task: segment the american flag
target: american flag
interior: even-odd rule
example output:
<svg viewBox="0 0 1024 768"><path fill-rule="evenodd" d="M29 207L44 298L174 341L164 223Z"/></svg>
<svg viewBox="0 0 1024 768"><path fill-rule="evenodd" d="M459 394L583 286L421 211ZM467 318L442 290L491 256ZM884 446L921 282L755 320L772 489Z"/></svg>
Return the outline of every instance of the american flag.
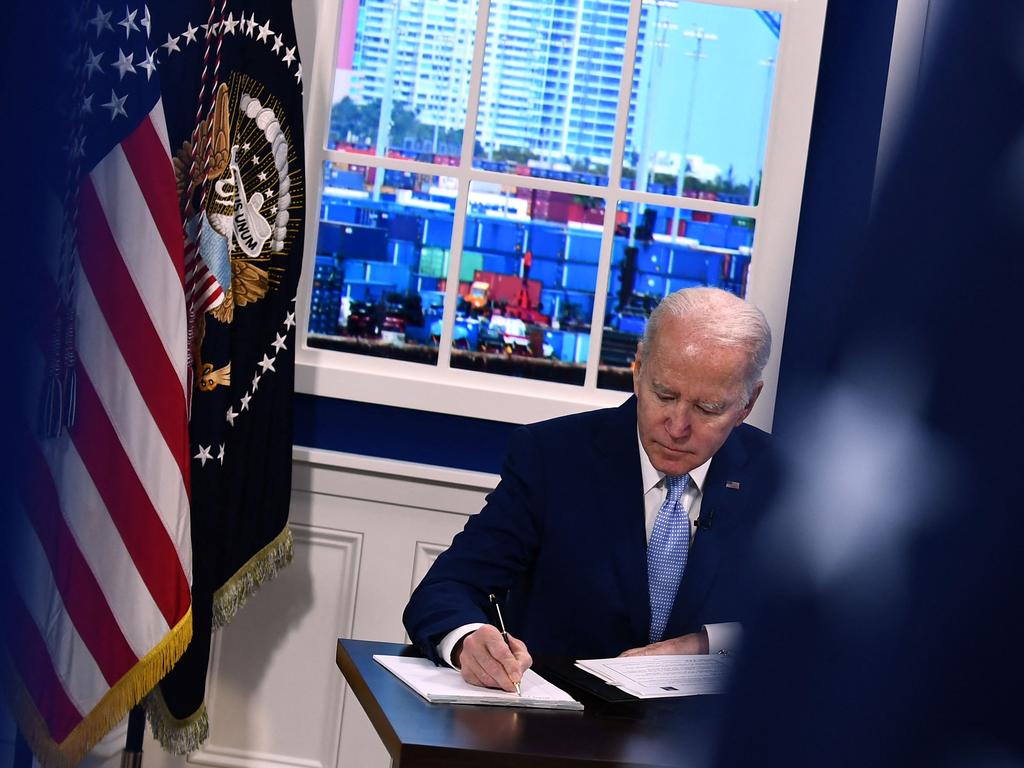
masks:
<svg viewBox="0 0 1024 768"><path fill-rule="evenodd" d="M185 272L187 276L185 289L188 300L192 308L192 317L198 317L223 303L224 299L224 290L222 284L218 281L216 276L201 257L198 238L191 234L187 239L185 251Z"/></svg>
<svg viewBox="0 0 1024 768"><path fill-rule="evenodd" d="M182 654L192 634L187 402L187 338L183 232L155 61L157 41L151 39L152 17L147 4L100 4L86 16L79 126L70 150L81 167L77 198L77 258L72 259L76 332L77 409L73 423L57 437L41 437L25 417L22 434L29 467L17 490L13 520L16 558L6 574L14 585L1 658L20 729L43 764L66 765L75 763L155 685ZM53 303L66 275L55 265L46 288ZM41 373L53 352L47 339L40 339L35 367ZM38 374L29 391L43 392L43 377Z"/></svg>

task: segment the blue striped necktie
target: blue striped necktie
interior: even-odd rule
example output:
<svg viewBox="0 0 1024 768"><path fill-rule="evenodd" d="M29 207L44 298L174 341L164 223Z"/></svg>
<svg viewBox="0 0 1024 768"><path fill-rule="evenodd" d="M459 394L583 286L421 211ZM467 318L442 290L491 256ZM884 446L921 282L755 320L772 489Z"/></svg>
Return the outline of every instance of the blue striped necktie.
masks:
<svg viewBox="0 0 1024 768"><path fill-rule="evenodd" d="M658 513L648 544L648 573L651 615L649 635L651 643L661 641L687 560L690 534L688 517L682 499L691 477L687 474L680 476L665 476L664 481L667 490L666 497Z"/></svg>

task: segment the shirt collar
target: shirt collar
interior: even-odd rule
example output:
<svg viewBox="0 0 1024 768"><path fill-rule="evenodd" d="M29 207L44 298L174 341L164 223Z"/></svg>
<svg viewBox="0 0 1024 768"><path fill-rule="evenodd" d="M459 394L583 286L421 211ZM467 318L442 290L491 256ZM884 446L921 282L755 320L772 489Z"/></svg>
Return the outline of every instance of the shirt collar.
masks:
<svg viewBox="0 0 1024 768"><path fill-rule="evenodd" d="M639 431L637 429L637 436L640 458L643 483L643 491L645 495L664 478L665 473L656 469L651 462L640 440ZM708 459L706 462L690 471L691 483L696 486L697 490L702 491L707 472L712 459Z"/></svg>

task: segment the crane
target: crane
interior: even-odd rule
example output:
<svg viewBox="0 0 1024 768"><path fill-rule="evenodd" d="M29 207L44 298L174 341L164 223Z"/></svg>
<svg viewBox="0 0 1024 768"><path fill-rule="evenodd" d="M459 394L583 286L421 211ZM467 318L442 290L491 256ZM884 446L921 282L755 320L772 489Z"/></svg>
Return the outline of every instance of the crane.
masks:
<svg viewBox="0 0 1024 768"><path fill-rule="evenodd" d="M779 38L781 26L782 14L778 12L765 11L761 10L756 10L758 16L766 25L776 38Z"/></svg>

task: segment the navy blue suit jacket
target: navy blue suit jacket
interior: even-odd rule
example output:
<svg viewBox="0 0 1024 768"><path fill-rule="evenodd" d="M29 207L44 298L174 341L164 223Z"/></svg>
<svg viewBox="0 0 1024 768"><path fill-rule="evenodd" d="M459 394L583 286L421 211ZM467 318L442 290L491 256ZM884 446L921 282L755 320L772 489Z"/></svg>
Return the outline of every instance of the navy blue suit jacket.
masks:
<svg viewBox="0 0 1024 768"><path fill-rule="evenodd" d="M647 578L645 521L635 398L630 398L622 406L559 418L520 428L514 431L499 482L480 514L472 516L447 551L440 555L413 594L402 617L412 641L437 662L436 643L450 630L467 623L493 621L487 610L489 592L503 598L503 615L509 632L525 641L532 654L582 658L611 657L629 648L647 644L650 613ZM701 521L664 637L669 638L698 630L703 624L739 620L744 589L740 578L748 536L762 512L774 474L767 434L746 424L735 429L711 462L703 491Z"/></svg>

